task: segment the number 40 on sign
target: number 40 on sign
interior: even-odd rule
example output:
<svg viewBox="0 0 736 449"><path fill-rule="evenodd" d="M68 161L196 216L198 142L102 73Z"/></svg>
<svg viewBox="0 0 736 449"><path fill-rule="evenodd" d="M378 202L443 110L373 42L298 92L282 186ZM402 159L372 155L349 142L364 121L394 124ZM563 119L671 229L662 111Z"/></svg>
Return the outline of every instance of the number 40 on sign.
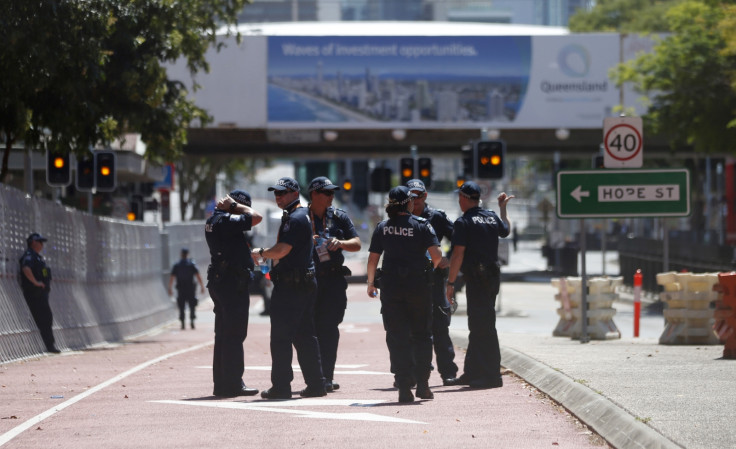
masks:
<svg viewBox="0 0 736 449"><path fill-rule="evenodd" d="M604 156L604 168L638 168L642 167L643 161L643 142L642 119L639 117L608 117L604 119L604 126L603 139L605 151Z"/></svg>

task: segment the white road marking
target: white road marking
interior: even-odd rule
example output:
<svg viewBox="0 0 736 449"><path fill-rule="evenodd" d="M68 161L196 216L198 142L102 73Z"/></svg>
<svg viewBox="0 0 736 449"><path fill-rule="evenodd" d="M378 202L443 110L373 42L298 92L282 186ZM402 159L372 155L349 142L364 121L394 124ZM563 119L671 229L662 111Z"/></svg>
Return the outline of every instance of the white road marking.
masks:
<svg viewBox="0 0 736 449"><path fill-rule="evenodd" d="M0 446L2 446L10 441L24 431L38 424L45 419L95 393L129 376L154 364L175 356L200 349L212 345L214 342L208 342L170 353L145 362L93 387L86 391L65 401L42 413L33 417L0 436Z"/></svg>
<svg viewBox="0 0 736 449"><path fill-rule="evenodd" d="M380 400L373 401L344 399L337 400L331 399L294 399L292 400L254 402L245 403L241 402L221 402L166 400L152 401L148 402L178 405L198 406L242 410L294 414L305 418L362 421L419 424L427 423L361 412L357 413L339 413L289 409L283 407L329 406L341 405L346 406L367 406L376 405L386 401Z"/></svg>

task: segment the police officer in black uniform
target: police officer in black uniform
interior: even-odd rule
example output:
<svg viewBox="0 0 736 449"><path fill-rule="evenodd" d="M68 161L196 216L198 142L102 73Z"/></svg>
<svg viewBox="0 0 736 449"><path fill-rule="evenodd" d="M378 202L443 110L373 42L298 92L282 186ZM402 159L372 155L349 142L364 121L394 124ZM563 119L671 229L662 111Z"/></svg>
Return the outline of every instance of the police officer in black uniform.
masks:
<svg viewBox="0 0 736 449"><path fill-rule="evenodd" d="M27 249L19 261L21 271L20 278L22 292L48 352L55 353L61 352L56 348L52 328L53 318L49 303L49 297L51 277L51 271L40 254L47 239L39 234L34 232L27 237Z"/></svg>
<svg viewBox="0 0 736 449"><path fill-rule="evenodd" d="M426 219L412 215L414 195L404 186L398 186L389 191L389 200L386 210L389 218L379 223L373 233L370 245L367 267L367 294L374 298L378 292L376 284L378 271L377 264L383 253L383 261L380 276L381 310L390 357L391 369L395 376L395 382L399 389L399 402L406 403L415 401L410 387L415 374L417 383L416 396L422 399L434 399L428 383L431 370L432 348L431 322L432 318L432 305L430 284L433 276L432 269L441 263L442 257L439 242L432 227Z"/></svg>
<svg viewBox="0 0 736 449"><path fill-rule="evenodd" d="M229 201L223 205L222 199L217 207L227 207L227 211L216 209L211 217L206 220L205 235L211 256L211 262L207 274L207 288L214 303L215 323L215 338L213 364L214 395L223 397L250 396L258 393L257 389L246 387L242 380L244 369L244 357L243 344L247 335L250 300L248 288L254 265L244 233L262 221L262 216L251 208L251 196L243 190L235 190L229 193Z"/></svg>
<svg viewBox="0 0 736 449"><path fill-rule="evenodd" d="M500 288L500 270L498 256L498 246L499 238L509 236L511 225L507 215L507 203L515 196L504 193L498 194L500 216L494 212L480 208L480 188L475 182L467 181L457 191L459 195L459 203L463 215L454 222L454 230L452 239L453 247L446 293L449 301L454 295L454 283L460 270L462 271L466 282L466 292L469 338L464 365L464 371L461 376L446 383L450 385L468 385L473 388L498 388L503 386L500 370L500 350L496 327L495 301Z"/></svg>
<svg viewBox="0 0 736 449"><path fill-rule="evenodd" d="M432 330L434 350L436 357L437 368L444 383L457 377L458 368L454 361L455 356L454 347L449 334L449 328L451 320L451 306L446 297L445 286L449 269L449 262L444 258L442 263L435 269L431 295L433 302ZM427 192L425 185L420 179L412 179L406 183L411 192L417 195L414 201L412 213L429 221L435 231L438 240L441 244L443 238L451 239L453 230L453 224L444 211L430 207L426 202Z"/></svg>
<svg viewBox="0 0 736 449"><path fill-rule="evenodd" d="M332 206L335 192L341 189L325 177L317 177L310 182L308 189L310 197L309 210L315 246L314 257L317 280L317 296L315 310L315 326L319 345L326 392L331 392L339 388L339 384L333 381L339 339L340 335L338 327L343 320L347 303L347 282L344 276L351 275L350 270L343 265L345 258L342 251L354 252L361 250L361 242L353 224L346 212Z"/></svg>
<svg viewBox="0 0 736 449"><path fill-rule="evenodd" d="M170 296L173 292L172 288L175 279L176 280L177 298L177 304L179 308L179 318L181 322L181 330L185 329L185 310L187 305L189 305L191 330L195 328L196 308L198 301L195 294L195 287L194 278L196 277L199 282L201 289L201 293L204 294L205 288L202 278L194 261L188 257L189 251L187 248L182 248L180 260L172 268L169 281L168 290Z"/></svg>
<svg viewBox="0 0 736 449"><path fill-rule="evenodd" d="M313 258L313 234L308 208L301 206L297 181L289 177L284 177L267 189L274 192L276 203L284 212L276 244L270 248L256 248L252 253L255 260L272 259L271 278L274 284L270 310L271 332L270 346L272 361L271 381L273 386L260 394L264 399L287 399L291 397L291 382L294 377L291 365L293 357L292 345L296 350L298 359L307 387L299 392L302 397L317 397L326 395L325 384L321 366L319 345L315 334L314 315L317 287Z"/></svg>

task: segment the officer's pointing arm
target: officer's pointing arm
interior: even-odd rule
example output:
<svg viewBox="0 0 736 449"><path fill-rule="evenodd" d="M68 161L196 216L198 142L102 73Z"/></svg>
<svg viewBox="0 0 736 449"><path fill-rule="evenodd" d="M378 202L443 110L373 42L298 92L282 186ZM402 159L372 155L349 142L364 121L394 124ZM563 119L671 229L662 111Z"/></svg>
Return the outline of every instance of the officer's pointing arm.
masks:
<svg viewBox="0 0 736 449"><path fill-rule="evenodd" d="M507 205L510 200L516 196L512 195L507 195L504 191L498 195L499 213L499 218L506 224L509 229L511 229L511 223L507 215Z"/></svg>

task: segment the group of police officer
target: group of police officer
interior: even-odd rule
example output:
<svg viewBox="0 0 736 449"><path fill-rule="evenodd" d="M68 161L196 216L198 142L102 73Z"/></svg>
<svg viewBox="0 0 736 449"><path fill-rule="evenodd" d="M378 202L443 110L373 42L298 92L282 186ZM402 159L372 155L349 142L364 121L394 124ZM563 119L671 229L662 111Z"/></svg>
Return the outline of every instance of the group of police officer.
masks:
<svg viewBox="0 0 736 449"><path fill-rule="evenodd" d="M457 190L462 216L452 223L444 212L426 205L427 191L421 180L412 180L389 191L386 209L388 218L377 225L370 242L367 272L367 294L372 297L380 296L382 315L395 385L399 391L399 402L414 402L412 388L416 385L416 398L433 399L429 381L432 365L433 341L438 369L445 385L468 385L475 388L501 387L500 354L495 326L495 299L499 289L498 238L507 236L511 230L505 207L513 196L502 193L497 197L501 215L481 208L479 185L469 181ZM326 177L316 177L308 186L309 203L305 208L300 202L300 186L294 178L284 177L270 187L283 214L276 243L269 248L249 248L244 232L261 222L262 216L251 208L250 194L237 189L219 201L215 213L206 221L205 232L211 256L207 277L209 290L215 306L215 342L213 368L214 395L227 397L256 395L258 391L243 384L243 343L247 334L249 299L248 286L255 265L273 261L270 276L274 284L270 313L271 328L270 347L272 360L271 387L261 392L264 399L291 399L293 347L307 386L299 392L302 397L319 397L340 388L333 378L339 339L338 325L342 322L347 304L346 278L351 272L344 265L343 251L360 251L361 243L352 221L345 212L332 206L335 192L340 189ZM467 286L469 341L463 374L458 377L449 329L455 281L462 270ZM452 245L451 258L443 257L439 241L449 238Z"/></svg>

